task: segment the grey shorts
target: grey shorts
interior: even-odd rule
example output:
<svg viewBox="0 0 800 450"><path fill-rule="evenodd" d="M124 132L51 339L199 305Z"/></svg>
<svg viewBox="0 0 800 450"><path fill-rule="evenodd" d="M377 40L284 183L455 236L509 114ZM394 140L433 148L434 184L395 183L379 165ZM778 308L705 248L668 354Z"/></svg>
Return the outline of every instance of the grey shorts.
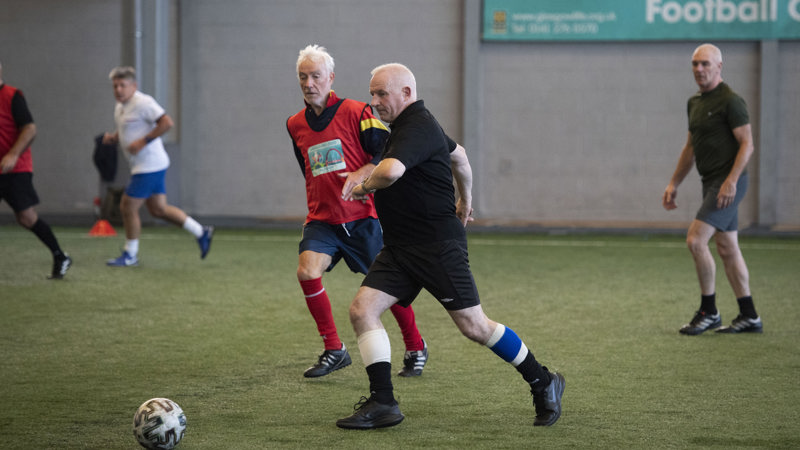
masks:
<svg viewBox="0 0 800 450"><path fill-rule="evenodd" d="M738 207L744 196L747 190L748 184L748 176L746 171L740 177L737 183L736 190L736 194L733 202L730 206L721 209L717 208L717 197L720 188L721 182L711 182L703 184L703 201L701 206L696 215L696 219L712 226L719 231L724 232L736 231L738 228Z"/></svg>

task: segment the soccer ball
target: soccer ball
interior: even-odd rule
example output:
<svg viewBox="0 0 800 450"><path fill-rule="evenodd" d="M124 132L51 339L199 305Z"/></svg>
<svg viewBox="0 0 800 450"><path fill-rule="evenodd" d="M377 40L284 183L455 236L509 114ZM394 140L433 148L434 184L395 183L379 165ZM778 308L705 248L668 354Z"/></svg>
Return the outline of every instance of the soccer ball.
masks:
<svg viewBox="0 0 800 450"><path fill-rule="evenodd" d="M153 398L143 403L135 413L133 423L133 433L140 445L148 449L158 449L169 450L174 448L183 438L187 424L186 417L181 407L172 400L165 398Z"/></svg>

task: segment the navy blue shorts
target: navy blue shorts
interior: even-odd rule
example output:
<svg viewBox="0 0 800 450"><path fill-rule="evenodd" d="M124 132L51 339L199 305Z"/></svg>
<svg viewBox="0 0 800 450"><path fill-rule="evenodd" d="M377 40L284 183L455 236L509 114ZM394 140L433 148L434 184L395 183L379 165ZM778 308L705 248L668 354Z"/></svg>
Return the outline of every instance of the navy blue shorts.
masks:
<svg viewBox="0 0 800 450"><path fill-rule="evenodd" d="M125 192L129 197L136 198L148 198L153 195L162 194L166 194L166 183L165 185L166 170L156 172L136 174L132 175L131 179L127 187Z"/></svg>
<svg viewBox="0 0 800 450"><path fill-rule="evenodd" d="M406 307L410 305L423 288L433 295L446 310L459 310L479 305L480 301L476 285L469 266L468 254L466 241L456 239L413 246L387 246L379 253L361 285L379 290L399 299L398 304Z"/></svg>
<svg viewBox="0 0 800 450"><path fill-rule="evenodd" d="M744 196L748 187L748 176L746 172L739 177L736 188L736 194L733 203L727 207L722 209L717 208L717 198L720 188L720 183L708 183L703 185L703 202L696 215L696 219L712 226L719 231L724 232L736 231L738 228L738 207Z"/></svg>
<svg viewBox="0 0 800 450"><path fill-rule="evenodd" d="M24 172L20 173L12 173L0 175L0 200L6 200L14 212L20 212L38 204L39 200L38 196L33 186L32 179L33 174L30 172Z"/></svg>
<svg viewBox="0 0 800 450"><path fill-rule="evenodd" d="M317 221L312 221L305 224L303 228L303 236L299 246L299 253L306 251L311 251L328 255L332 257L332 261L326 271L331 271L342 257L352 272L366 274L370 266L383 245L382 231L378 219L366 218L355 221L337 225L333 225Z"/></svg>

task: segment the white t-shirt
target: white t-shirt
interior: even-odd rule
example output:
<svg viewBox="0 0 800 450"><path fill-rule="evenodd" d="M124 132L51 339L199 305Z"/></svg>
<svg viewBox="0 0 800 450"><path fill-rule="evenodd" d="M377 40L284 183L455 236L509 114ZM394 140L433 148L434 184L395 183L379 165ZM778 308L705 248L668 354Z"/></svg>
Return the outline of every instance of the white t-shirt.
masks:
<svg viewBox="0 0 800 450"><path fill-rule="evenodd" d="M169 157L164 148L161 138L156 138L134 155L129 153L128 149L132 141L143 137L155 127L157 120L165 114L165 110L156 102L154 98L137 90L128 102L116 104L114 115L118 133L120 145L128 158L132 174L149 173L165 170L169 167L170 162Z"/></svg>

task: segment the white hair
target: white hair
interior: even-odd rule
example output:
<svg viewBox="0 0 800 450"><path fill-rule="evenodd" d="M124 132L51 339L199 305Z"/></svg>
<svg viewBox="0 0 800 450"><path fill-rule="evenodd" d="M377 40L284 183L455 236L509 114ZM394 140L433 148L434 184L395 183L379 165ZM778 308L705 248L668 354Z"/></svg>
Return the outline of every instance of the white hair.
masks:
<svg viewBox="0 0 800 450"><path fill-rule="evenodd" d="M325 47L315 44L307 46L299 52L298 58L296 64L296 71L299 72L299 67L302 62L306 60L309 60L315 63L320 63L327 69L328 73L333 73L335 65L333 57L330 55Z"/></svg>

